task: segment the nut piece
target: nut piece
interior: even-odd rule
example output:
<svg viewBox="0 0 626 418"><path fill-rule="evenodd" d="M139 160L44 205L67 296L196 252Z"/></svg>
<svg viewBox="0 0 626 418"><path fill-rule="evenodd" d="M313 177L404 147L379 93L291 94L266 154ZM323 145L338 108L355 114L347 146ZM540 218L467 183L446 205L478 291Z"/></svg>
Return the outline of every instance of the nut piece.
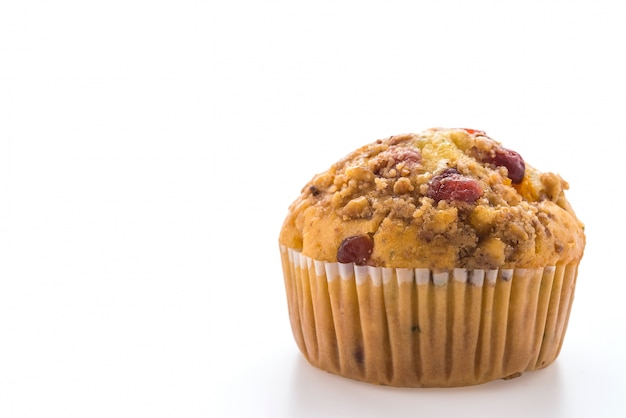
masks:
<svg viewBox="0 0 626 418"><path fill-rule="evenodd" d="M371 181L374 177L372 172L366 168L361 166L352 166L345 169L345 173L348 178L359 181Z"/></svg>
<svg viewBox="0 0 626 418"><path fill-rule="evenodd" d="M343 216L345 220L357 218L366 218L371 215L371 209L370 204L368 200L365 196L363 196L350 200L352 201L348 202L343 210Z"/></svg>
<svg viewBox="0 0 626 418"><path fill-rule="evenodd" d="M393 189L395 194L405 194L410 192L414 190L414 188L409 179L405 177L402 177L396 181L394 185L394 189Z"/></svg>

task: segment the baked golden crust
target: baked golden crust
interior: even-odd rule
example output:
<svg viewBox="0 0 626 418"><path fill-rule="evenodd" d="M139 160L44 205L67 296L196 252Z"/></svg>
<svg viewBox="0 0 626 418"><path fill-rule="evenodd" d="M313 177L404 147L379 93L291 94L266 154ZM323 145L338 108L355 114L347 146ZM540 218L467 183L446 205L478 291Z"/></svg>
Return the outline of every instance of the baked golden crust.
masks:
<svg viewBox="0 0 626 418"><path fill-rule="evenodd" d="M302 193L290 207L279 237L280 243L316 260L335 262L340 244L350 236L367 236L373 241L373 247L366 263L372 266L447 269L456 267L490 269L505 267L532 268L580 261L585 245L584 229L563 194L569 185L554 173L542 173L523 162L519 154L513 153L481 131L437 128L417 134L398 135L361 147L316 176L302 189ZM440 185L447 182L448 188Z"/></svg>

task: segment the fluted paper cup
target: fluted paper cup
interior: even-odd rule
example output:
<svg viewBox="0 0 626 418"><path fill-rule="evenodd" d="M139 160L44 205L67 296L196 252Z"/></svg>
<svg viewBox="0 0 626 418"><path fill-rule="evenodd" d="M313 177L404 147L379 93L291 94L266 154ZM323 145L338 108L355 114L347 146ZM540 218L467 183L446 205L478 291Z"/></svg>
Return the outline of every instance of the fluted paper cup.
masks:
<svg viewBox="0 0 626 418"><path fill-rule="evenodd" d="M515 377L524 372L546 367L555 360L561 349L573 300L578 264L560 265L529 269L468 270L459 268L443 270L371 267L314 260L292 249L280 246L291 326L299 349L312 365L338 375L375 384L408 387L448 387L474 385L497 379Z"/></svg>

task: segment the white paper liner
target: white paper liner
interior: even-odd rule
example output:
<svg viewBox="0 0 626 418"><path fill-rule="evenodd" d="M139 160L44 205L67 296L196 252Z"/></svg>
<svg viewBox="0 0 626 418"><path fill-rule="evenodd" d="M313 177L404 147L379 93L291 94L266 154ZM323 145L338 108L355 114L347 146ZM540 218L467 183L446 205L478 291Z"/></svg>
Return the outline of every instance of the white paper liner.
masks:
<svg viewBox="0 0 626 418"><path fill-rule="evenodd" d="M573 264L531 269L466 270L458 268L450 270L433 271L428 269L386 268L327 262L312 259L281 245L281 252L291 325L296 342L303 354L311 364L324 370L354 379L383 385L417 387L446 387L471 385L513 376L550 365L559 354L565 333L574 294L578 265Z"/></svg>

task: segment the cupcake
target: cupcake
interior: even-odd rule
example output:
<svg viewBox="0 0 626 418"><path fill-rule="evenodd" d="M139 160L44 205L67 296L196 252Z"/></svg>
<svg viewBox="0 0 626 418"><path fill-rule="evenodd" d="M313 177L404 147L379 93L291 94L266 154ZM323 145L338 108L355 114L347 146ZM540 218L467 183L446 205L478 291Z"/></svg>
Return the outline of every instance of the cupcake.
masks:
<svg viewBox="0 0 626 418"><path fill-rule="evenodd" d="M519 153L504 147L481 130L440 128L378 140L354 151L311 180L290 207L279 236L280 248L291 327L298 346L305 358L316 367L341 376L375 384L408 387L448 387L474 385L497 379L508 379L550 365L557 357L562 345L573 300L578 267L585 247L584 229L564 195L568 185L558 174L538 171L526 163Z"/></svg>

